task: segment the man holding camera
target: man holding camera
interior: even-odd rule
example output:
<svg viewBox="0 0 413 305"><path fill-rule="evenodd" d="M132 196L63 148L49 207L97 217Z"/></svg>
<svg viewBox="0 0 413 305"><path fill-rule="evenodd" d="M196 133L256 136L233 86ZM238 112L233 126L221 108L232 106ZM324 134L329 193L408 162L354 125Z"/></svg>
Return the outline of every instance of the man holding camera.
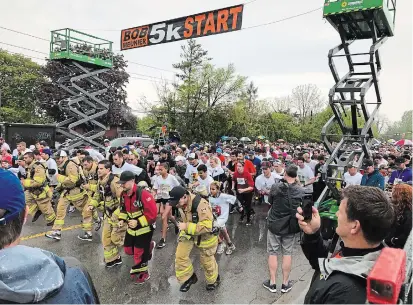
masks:
<svg viewBox="0 0 413 305"><path fill-rule="evenodd" d="M282 265L283 281L281 289L281 293L288 293L292 288L292 283L288 281L291 270L292 260L292 252L295 234L299 232L299 228L295 216L296 210L300 205L305 195L305 189L296 181L298 169L296 165L289 165L285 171L284 177L280 182L273 185L268 196L268 201L271 206L268 217L267 250L269 254L268 263L271 278L263 283L263 287L273 293L277 292L276 285L276 276L278 264L278 256L282 254L283 260Z"/></svg>
<svg viewBox="0 0 413 305"><path fill-rule="evenodd" d="M338 250L334 251L330 258L327 258L330 247L324 243L320 233L321 220L317 209L313 206L311 219L304 220L302 207L297 208L296 218L301 229L305 233L302 242L302 249L310 264L315 271L311 284L304 301L307 304L341 304L345 303L356 304L366 304L366 295L367 277L375 263L383 247L381 243L392 227L395 213L392 205L385 192L376 187L371 187L352 185L342 190L342 198L337 215L337 224L336 233L341 239Z"/></svg>

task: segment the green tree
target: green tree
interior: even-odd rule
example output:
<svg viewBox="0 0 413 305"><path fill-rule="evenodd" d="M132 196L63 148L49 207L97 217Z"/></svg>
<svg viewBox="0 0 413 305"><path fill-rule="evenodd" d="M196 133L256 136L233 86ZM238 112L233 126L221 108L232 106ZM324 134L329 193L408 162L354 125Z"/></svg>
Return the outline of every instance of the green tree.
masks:
<svg viewBox="0 0 413 305"><path fill-rule="evenodd" d="M296 118L289 114L273 112L268 117L267 123L268 129L268 137L273 140L282 139L292 142L300 139L300 130Z"/></svg>
<svg viewBox="0 0 413 305"><path fill-rule="evenodd" d="M191 142L196 139L205 140L207 125L212 127L216 123L217 116L220 117L219 111L226 111L231 103L235 102L241 93L244 86L245 78L237 75L236 76L235 67L231 64L224 68L219 68L215 67L210 63L211 59L206 55L209 53L193 40L189 40L186 45L182 46L181 61L172 66L180 71L176 74L180 80L180 84L175 84L174 89L167 86L160 86L158 91L159 101L157 105L152 106L150 111L160 125L165 123L180 131L182 138L185 142ZM216 132L212 132L211 136L218 134L219 130Z"/></svg>
<svg viewBox="0 0 413 305"><path fill-rule="evenodd" d="M137 121L137 130L145 134L149 134L153 136L154 134L152 128L154 125L155 127L157 123L155 119L151 116L143 116L145 117L138 118Z"/></svg>
<svg viewBox="0 0 413 305"><path fill-rule="evenodd" d="M406 138L411 138L412 134L412 124L413 110L409 110L404 112L401 118L401 120L397 121L390 125L386 131L387 136L391 138L401 138L402 134L406 134Z"/></svg>
<svg viewBox="0 0 413 305"><path fill-rule="evenodd" d="M2 121L20 123L49 123L51 120L43 110L43 105L37 100L35 92L45 83L45 79L40 72L41 66L26 57L19 55L13 55L0 49L0 81L1 101L0 116Z"/></svg>

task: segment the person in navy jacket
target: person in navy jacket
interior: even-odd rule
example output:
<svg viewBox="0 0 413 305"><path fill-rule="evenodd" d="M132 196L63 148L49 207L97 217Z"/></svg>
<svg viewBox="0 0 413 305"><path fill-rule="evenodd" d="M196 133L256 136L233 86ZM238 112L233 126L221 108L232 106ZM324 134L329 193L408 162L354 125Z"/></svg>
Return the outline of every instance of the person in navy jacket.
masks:
<svg viewBox="0 0 413 305"><path fill-rule="evenodd" d="M392 172L392 174L388 182L390 184L394 184L405 183L411 181L412 181L412 169L406 166L405 162L405 158L401 157L399 157L395 159L395 164L397 168L397 170Z"/></svg>

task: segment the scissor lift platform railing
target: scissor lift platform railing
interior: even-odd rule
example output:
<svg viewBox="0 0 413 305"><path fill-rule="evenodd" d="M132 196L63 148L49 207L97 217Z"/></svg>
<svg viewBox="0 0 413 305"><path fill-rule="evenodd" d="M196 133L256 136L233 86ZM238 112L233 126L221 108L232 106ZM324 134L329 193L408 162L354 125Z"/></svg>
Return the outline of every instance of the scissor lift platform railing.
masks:
<svg viewBox="0 0 413 305"><path fill-rule="evenodd" d="M66 115L68 118L57 124L57 131L71 140L70 145L66 149L70 149L85 145L90 145L104 148L101 144L96 141L99 138L104 136L108 127L101 123L101 119L107 114L109 107L109 103L104 97L109 85L101 79L100 75L110 70L113 66L112 42L71 29L64 29L60 30L52 31L52 39L50 45L50 60L57 60L65 66L64 73L57 82L58 86L70 95L59 102L59 107ZM84 132L82 133L78 132L81 128Z"/></svg>

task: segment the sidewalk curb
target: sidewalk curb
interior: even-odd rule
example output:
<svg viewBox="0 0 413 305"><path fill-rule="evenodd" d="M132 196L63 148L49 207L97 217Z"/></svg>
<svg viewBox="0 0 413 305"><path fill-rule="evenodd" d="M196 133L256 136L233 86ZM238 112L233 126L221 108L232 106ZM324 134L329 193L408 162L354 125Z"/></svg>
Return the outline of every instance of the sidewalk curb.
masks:
<svg viewBox="0 0 413 305"><path fill-rule="evenodd" d="M273 304L303 304L305 296L309 288L312 276L313 276L314 271L312 268L306 272L293 286L290 292L288 293L282 294L281 297L276 300Z"/></svg>

